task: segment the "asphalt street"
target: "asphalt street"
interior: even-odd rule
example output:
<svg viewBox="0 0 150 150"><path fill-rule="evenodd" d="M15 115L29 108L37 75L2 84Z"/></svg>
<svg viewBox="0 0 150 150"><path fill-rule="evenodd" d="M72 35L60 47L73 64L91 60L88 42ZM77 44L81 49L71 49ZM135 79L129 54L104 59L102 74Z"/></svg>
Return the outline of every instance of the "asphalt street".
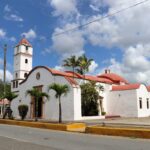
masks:
<svg viewBox="0 0 150 150"><path fill-rule="evenodd" d="M26 127L11 126L5 125L0 125L0 150L149 150L150 148L150 140L141 139L129 138L118 137L106 136L92 135L88 134L74 133L58 131L46 130L42 129L38 129Z"/></svg>

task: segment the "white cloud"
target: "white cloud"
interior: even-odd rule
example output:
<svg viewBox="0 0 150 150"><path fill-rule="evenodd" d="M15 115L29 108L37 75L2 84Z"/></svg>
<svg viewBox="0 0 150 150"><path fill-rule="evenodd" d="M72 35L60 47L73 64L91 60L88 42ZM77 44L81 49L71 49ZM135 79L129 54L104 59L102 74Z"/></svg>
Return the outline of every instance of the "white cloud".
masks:
<svg viewBox="0 0 150 150"><path fill-rule="evenodd" d="M16 42L16 38L14 37L10 37L10 41L15 42Z"/></svg>
<svg viewBox="0 0 150 150"><path fill-rule="evenodd" d="M11 21L22 22L23 20L23 18L19 16L17 11L12 10L10 6L8 5L7 4L4 8L4 18L7 20Z"/></svg>
<svg viewBox="0 0 150 150"><path fill-rule="evenodd" d="M6 32L4 30L0 28L0 38L4 38L6 36Z"/></svg>
<svg viewBox="0 0 150 150"><path fill-rule="evenodd" d="M11 10L10 6L7 4L4 8L5 13L6 12L10 12Z"/></svg>
<svg viewBox="0 0 150 150"><path fill-rule="evenodd" d="M24 19L19 16L15 14L9 14L11 15L6 15L5 18L7 20L13 21L22 22L23 20Z"/></svg>
<svg viewBox="0 0 150 150"><path fill-rule="evenodd" d="M101 9L102 8L106 6L106 2L105 1L107 0L90 0L90 5L89 6L93 11L102 12Z"/></svg>
<svg viewBox="0 0 150 150"><path fill-rule="evenodd" d="M55 70L64 71L66 70L65 67L61 66L58 66L58 65L54 67Z"/></svg>
<svg viewBox="0 0 150 150"><path fill-rule="evenodd" d="M64 0L66 1L62 0L48 0L49 3L54 9L53 15L56 16L69 16L78 12L76 6L77 2L76 4L76 0Z"/></svg>
<svg viewBox="0 0 150 150"><path fill-rule="evenodd" d="M63 56L61 57L67 57L71 55L76 55L78 56L83 54L84 52L84 44L85 40L84 40L82 32L78 31L74 31L62 34L58 36L55 36L55 34L62 32L68 29L72 28L76 26L76 24L67 24L63 29L59 28L56 28L54 33L52 37L53 45L52 47L54 51L55 51L61 55Z"/></svg>
<svg viewBox="0 0 150 150"><path fill-rule="evenodd" d="M13 76L9 70L7 70L6 73L6 80L10 82L13 78ZM0 69L0 79L4 80L3 79L3 71L4 70Z"/></svg>
<svg viewBox="0 0 150 150"><path fill-rule="evenodd" d="M0 39L5 39L3 40L7 41L11 42L9 41L14 42L16 41L16 38L14 36L10 37L6 35L7 33L3 30L5 29L0 28Z"/></svg>
<svg viewBox="0 0 150 150"><path fill-rule="evenodd" d="M149 58L150 50L150 46L149 41L150 33L148 20L150 20L150 4L146 3L127 10L123 12L119 13L114 16L90 24L81 30L71 31L58 36L53 35L67 30L73 27L79 25L75 17L74 21L75 23L70 24L66 21L68 23L61 28L56 28L52 36L52 41L53 43L52 48L64 58L74 54L80 54L84 53L84 46L87 40L89 44L96 46L102 46L111 48L116 47L121 49L123 53L122 61L118 61L111 58L109 67L112 71L121 75L126 78L131 82L142 82L150 85L150 78L149 80L150 73L149 69L150 63L150 56ZM105 9L105 15L111 14L123 8L125 8L141 1L142 0L133 0L135 1L127 0L90 0L91 2L89 6L96 12L93 13L98 15L93 15L88 17L81 14L80 18L82 23L86 23L94 20L102 18L104 14L101 13L101 8L107 7L109 10ZM52 6L55 10L54 14L58 16L61 15L68 15L73 13L77 11L77 3L75 3L75 9L70 9L68 13L63 10L60 5L60 0L50 0L49 1ZM52 1L53 1L53 5L52 5Z"/></svg>
<svg viewBox="0 0 150 150"><path fill-rule="evenodd" d="M98 10L100 9L95 6L91 4L88 6L94 11L100 11Z"/></svg>
<svg viewBox="0 0 150 150"><path fill-rule="evenodd" d="M89 73L95 73L96 68L98 68L98 64L94 61L92 61L90 66L89 69Z"/></svg>
<svg viewBox="0 0 150 150"><path fill-rule="evenodd" d="M150 52L150 44L146 45L139 44L133 47L134 46L132 46L126 49L124 54L122 62L119 62L114 59L112 59L110 60L110 64L108 68L113 72L119 74L124 77L129 81L132 82L136 82L150 84L150 77L149 79L150 73L149 67L150 65L150 60L149 62L150 56L148 55ZM101 69L104 70L104 69L105 68Z"/></svg>
<svg viewBox="0 0 150 150"><path fill-rule="evenodd" d="M0 65L3 65L4 62L2 58L0 58Z"/></svg>
<svg viewBox="0 0 150 150"><path fill-rule="evenodd" d="M132 45L135 45L141 42L145 44L149 43L150 31L148 30L149 26L148 22L146 21L150 19L150 5L147 5L147 2L146 4L142 4L133 8L129 9L114 16L109 18L103 19L105 20L95 22L91 24L85 29L85 33L89 40L92 45L104 46L111 47L115 46L119 47L124 48L128 47ZM128 0L122 0L120 3L120 0L106 0L102 2L104 6L108 6L108 12L104 12L107 14L105 15L110 14L115 12L123 8L127 8L127 7L139 2L140 0L136 0L132 2ZM86 18L85 22L88 22L93 20L102 18L102 14L99 14L94 16L90 16L88 20ZM102 7L100 1L102 0L96 0L90 3L94 5L94 6L97 6ZM95 1L95 5L94 4Z"/></svg>
<svg viewBox="0 0 150 150"><path fill-rule="evenodd" d="M36 38L37 36L36 32L32 29L31 29L27 32L25 32L20 35L23 36L24 36L28 39L32 40Z"/></svg>

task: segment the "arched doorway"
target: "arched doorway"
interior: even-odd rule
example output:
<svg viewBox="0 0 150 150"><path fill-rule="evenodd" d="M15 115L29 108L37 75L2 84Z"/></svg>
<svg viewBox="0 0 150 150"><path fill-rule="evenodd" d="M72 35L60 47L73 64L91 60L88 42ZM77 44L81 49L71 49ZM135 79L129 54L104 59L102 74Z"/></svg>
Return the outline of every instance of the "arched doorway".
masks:
<svg viewBox="0 0 150 150"><path fill-rule="evenodd" d="M35 97L31 97L30 110L30 118L33 119L34 119L36 115L35 115L37 111L37 117L39 118L43 118L44 116L43 112L44 114L44 104L43 97L42 97L37 101L36 101ZM42 91L42 86L37 86L33 88L36 88L41 91ZM36 107L36 102L38 103L38 107Z"/></svg>

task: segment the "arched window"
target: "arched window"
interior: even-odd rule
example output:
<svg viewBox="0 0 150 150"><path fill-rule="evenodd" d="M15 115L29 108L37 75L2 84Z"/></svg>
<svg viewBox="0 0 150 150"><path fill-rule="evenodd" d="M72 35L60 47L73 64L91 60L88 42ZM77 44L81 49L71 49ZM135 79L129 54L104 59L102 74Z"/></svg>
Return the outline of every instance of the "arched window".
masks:
<svg viewBox="0 0 150 150"><path fill-rule="evenodd" d="M28 63L28 59L25 59L25 63L27 64Z"/></svg>
<svg viewBox="0 0 150 150"><path fill-rule="evenodd" d="M24 75L25 79L26 78L28 74L26 72Z"/></svg>

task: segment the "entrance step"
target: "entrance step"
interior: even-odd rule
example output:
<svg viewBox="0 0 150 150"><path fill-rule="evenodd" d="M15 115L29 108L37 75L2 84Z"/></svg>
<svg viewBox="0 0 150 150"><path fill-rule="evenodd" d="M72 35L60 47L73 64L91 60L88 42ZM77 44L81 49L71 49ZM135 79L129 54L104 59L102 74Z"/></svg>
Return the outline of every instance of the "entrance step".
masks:
<svg viewBox="0 0 150 150"><path fill-rule="evenodd" d="M122 116L118 115L106 115L105 117L106 119L113 118L120 118Z"/></svg>

